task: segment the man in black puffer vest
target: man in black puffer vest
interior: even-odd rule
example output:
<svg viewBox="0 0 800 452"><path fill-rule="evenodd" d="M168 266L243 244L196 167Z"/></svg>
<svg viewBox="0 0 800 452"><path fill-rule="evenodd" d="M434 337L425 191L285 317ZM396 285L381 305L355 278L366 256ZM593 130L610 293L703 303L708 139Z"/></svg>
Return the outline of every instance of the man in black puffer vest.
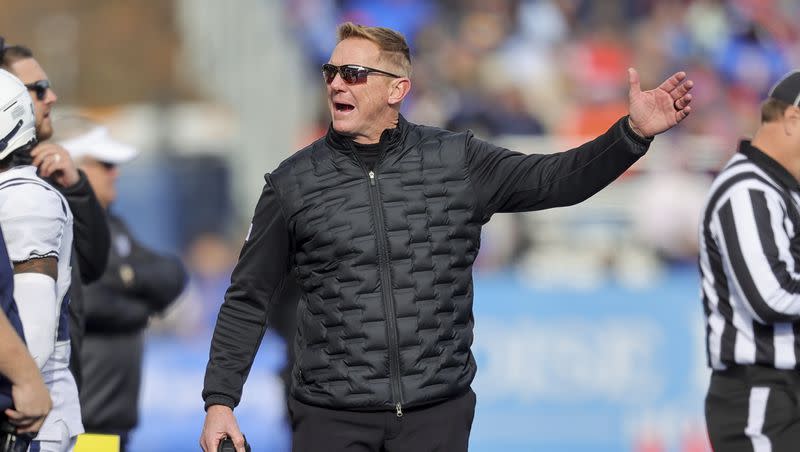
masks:
<svg viewBox="0 0 800 452"><path fill-rule="evenodd" d="M636 71L630 70L629 116L623 117L603 135L575 149L550 155L525 155L491 145L472 136L409 123L399 114L400 104L411 88L409 50L402 36L391 29L344 24L339 27L339 42L323 71L333 121L327 135L283 162L267 179L215 327L203 393L207 414L200 442L205 451L215 451L220 438L230 436L241 452L243 441L233 414L263 332L267 315L291 277L301 290L292 385L288 402L293 432L293 446L296 451L466 450L476 399L470 387L477 369L470 348L473 339L472 266L479 249L481 227L497 212L530 211L579 203L608 185L647 151L651 137L674 126L688 115L692 82L679 72L651 91L641 92Z"/></svg>

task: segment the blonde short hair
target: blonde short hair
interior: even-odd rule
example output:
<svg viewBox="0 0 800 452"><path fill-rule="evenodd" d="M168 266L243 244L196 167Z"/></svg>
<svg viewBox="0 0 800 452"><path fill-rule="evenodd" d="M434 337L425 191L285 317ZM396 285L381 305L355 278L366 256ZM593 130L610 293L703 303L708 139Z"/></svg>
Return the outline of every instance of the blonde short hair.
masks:
<svg viewBox="0 0 800 452"><path fill-rule="evenodd" d="M388 28L380 27L373 27L360 25L349 22L339 24L338 31L338 42L351 38L358 38L368 40L376 44L381 51L381 59L398 68L402 69L404 76L411 77L411 60L409 47L403 35L396 31Z"/></svg>

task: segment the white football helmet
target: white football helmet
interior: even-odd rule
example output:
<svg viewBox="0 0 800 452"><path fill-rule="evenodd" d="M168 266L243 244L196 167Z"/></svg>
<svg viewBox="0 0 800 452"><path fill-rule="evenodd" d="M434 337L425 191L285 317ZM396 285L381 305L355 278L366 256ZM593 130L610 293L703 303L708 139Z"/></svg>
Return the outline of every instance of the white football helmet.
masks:
<svg viewBox="0 0 800 452"><path fill-rule="evenodd" d="M19 79L7 71L0 69L0 160L4 159L13 152L31 143L35 142L36 138L35 125L35 116L32 101L27 89Z"/></svg>

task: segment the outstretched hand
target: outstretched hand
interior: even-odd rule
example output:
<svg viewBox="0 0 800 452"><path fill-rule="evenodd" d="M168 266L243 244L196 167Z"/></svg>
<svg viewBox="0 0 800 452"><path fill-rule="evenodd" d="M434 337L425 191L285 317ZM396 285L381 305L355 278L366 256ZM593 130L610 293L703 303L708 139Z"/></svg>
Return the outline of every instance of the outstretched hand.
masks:
<svg viewBox="0 0 800 452"><path fill-rule="evenodd" d="M684 72L677 72L666 80L653 90L641 91L639 75L635 69L629 67L629 113L630 125L635 132L644 137L651 137L671 128L680 122L690 114L691 110L690 103L693 97L689 92L693 86L693 81L689 80Z"/></svg>

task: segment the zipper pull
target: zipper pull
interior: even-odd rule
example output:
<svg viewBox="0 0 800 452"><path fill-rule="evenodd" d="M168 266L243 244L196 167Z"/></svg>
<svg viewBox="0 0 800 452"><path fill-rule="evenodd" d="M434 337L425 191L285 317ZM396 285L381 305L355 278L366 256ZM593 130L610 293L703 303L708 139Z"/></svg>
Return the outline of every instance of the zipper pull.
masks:
<svg viewBox="0 0 800 452"><path fill-rule="evenodd" d="M374 171L369 171L368 176L369 176L371 185L375 186L375 175Z"/></svg>
<svg viewBox="0 0 800 452"><path fill-rule="evenodd" d="M397 402L395 408L396 406L396 414L398 418L403 417L403 415L401 403Z"/></svg>

